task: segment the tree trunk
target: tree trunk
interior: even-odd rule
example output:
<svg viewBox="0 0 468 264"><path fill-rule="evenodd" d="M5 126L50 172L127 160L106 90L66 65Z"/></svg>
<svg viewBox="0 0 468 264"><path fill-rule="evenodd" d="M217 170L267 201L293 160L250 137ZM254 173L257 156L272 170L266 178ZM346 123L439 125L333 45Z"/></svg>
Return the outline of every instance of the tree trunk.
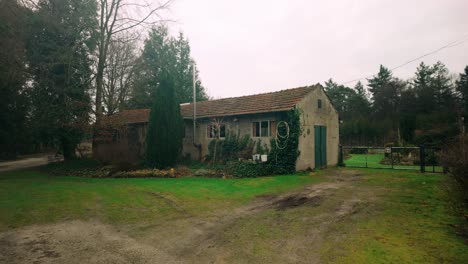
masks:
<svg viewBox="0 0 468 264"><path fill-rule="evenodd" d="M68 161L69 160L75 159L76 157L75 148L76 150L76 144L73 143L68 139L64 137L62 137L61 141L61 145L62 151L64 158L64 160Z"/></svg>

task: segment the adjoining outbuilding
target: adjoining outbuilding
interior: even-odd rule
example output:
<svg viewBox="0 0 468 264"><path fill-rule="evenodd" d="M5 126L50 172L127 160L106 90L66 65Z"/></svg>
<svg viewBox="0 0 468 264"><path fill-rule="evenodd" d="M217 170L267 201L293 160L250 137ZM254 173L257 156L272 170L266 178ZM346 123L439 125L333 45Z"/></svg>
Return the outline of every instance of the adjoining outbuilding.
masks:
<svg viewBox="0 0 468 264"><path fill-rule="evenodd" d="M338 161L339 135L339 119L338 114L320 84L308 86L267 93L215 100L196 102L196 125L194 130L194 104L181 104L181 114L184 119L185 131L182 154L195 160L203 159L208 153L208 144L216 137L222 140L228 131L235 131L242 135L249 135L254 140L259 140L268 145L276 136L277 126L282 114L296 108L301 112L300 118L302 133L299 139L298 149L300 154L296 162L296 170L304 170L310 168L318 168L330 165L336 165ZM106 118L105 122L121 128L117 130L103 130L95 139L94 155L97 159L107 162L123 161L132 162L138 162L144 155L146 132L150 109L139 109L137 110L126 110Z"/></svg>

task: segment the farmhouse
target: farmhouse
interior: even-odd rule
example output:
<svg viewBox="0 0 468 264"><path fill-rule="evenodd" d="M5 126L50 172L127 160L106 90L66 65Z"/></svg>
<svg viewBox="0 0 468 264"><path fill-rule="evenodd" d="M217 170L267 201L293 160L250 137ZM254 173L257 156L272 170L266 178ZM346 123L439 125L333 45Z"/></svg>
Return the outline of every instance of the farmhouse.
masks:
<svg viewBox="0 0 468 264"><path fill-rule="evenodd" d="M208 153L208 145L217 135L222 140L229 131L234 131L242 135L249 135L255 141L261 140L263 144L270 145L270 140L276 137L277 129L281 116L295 107L301 111L301 124L302 134L299 139L299 148L300 154L296 163L296 170L321 167L337 164L339 140L339 121L338 114L320 84L284 90L275 92L224 99L196 102L196 124L195 131L193 126L194 112L193 104L181 104L181 112L185 125L185 137L183 141L183 155L192 159L203 159ZM144 155L146 130L150 109L140 109L138 110L126 110L107 118L107 122L118 124L121 129L109 132L106 140L98 140L94 152L95 157L100 160L108 162L123 161L137 162Z"/></svg>

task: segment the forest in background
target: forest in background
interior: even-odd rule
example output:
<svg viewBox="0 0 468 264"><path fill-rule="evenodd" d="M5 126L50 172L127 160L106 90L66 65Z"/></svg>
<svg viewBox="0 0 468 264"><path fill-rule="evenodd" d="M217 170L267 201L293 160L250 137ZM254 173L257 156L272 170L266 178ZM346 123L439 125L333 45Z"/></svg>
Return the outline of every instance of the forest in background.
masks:
<svg viewBox="0 0 468 264"><path fill-rule="evenodd" d="M440 61L431 66L421 62L417 68L413 78L404 80L395 77L389 69L381 65L378 73L368 80L367 88L359 80L353 88L338 84L331 79L325 82L325 90L332 101L340 116L340 141L342 145L367 146L383 146L389 144L404 146L419 145L424 144L442 147L463 130L464 118L468 112L468 66L458 76L451 75L448 68Z"/></svg>
<svg viewBox="0 0 468 264"><path fill-rule="evenodd" d="M150 108L164 72L174 85L176 99L178 103L191 102L193 95L193 68L197 66L192 57L188 40L182 32L175 36L171 35L168 25L160 13L168 8L172 1L150 1L137 5L127 0L41 0L37 1L19 0L1 0L0 6L0 79L0 159L11 159L20 154L58 150L66 159L75 157L75 148L84 139L90 140L93 131L104 115L111 115L124 109ZM197 100L204 100L208 98L197 71L195 71L196 91ZM129 16L131 7L139 11L139 18Z"/></svg>

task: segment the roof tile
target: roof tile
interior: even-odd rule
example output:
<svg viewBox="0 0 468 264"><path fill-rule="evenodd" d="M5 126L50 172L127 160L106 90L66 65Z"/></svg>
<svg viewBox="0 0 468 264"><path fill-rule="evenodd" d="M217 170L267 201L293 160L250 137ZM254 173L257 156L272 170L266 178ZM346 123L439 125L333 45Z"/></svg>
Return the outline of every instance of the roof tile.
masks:
<svg viewBox="0 0 468 264"><path fill-rule="evenodd" d="M313 86L308 86L267 93L222 99L197 102L197 118L203 118L221 116L227 116L249 114L271 112L283 111L291 109L306 95L321 86L318 84ZM108 120L118 120L124 123L140 123L147 122L149 118L150 109L136 109L132 110L125 110L109 117ZM190 120L193 116L193 104L183 104L181 107L181 115L185 118Z"/></svg>

